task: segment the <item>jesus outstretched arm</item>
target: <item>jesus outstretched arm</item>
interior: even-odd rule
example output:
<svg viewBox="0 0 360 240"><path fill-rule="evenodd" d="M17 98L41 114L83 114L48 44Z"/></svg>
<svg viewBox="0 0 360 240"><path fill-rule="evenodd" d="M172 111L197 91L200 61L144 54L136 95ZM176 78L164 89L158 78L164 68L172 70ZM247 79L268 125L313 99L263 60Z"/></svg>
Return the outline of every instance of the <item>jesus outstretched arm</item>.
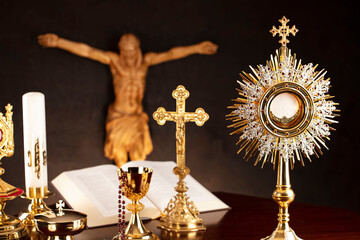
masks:
<svg viewBox="0 0 360 240"><path fill-rule="evenodd" d="M194 54L196 54L211 55L216 53L218 46L215 44L209 41L204 41L202 42L197 44L186 46L175 47L165 52L159 53L150 52L145 54L144 59L146 64L150 66L173 60L180 59L188 56Z"/></svg>
<svg viewBox="0 0 360 240"><path fill-rule="evenodd" d="M58 48L65 50L79 56L91 59L97 61L98 61L104 64L110 64L110 58L108 52L106 52L102 50L94 48L84 43L81 43L61 38L58 35L50 33L49 33L38 36L38 40L39 44L43 46L43 47Z"/></svg>

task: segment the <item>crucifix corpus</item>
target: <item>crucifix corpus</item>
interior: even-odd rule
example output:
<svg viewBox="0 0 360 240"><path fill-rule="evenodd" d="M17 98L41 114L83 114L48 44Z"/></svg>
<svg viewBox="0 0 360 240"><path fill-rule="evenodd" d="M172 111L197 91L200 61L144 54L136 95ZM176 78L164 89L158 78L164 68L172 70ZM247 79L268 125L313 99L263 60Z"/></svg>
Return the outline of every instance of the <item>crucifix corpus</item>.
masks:
<svg viewBox="0 0 360 240"><path fill-rule="evenodd" d="M189 168L185 166L185 122L195 122L197 126L201 126L209 119L209 115L201 108L197 108L195 112L185 112L185 100L189 97L190 93L186 90L184 86L180 85L172 92L172 96L176 99L176 112L167 112L164 107L159 107L156 112L153 113L153 117L159 125L164 125L168 121L172 121L176 123L176 146L177 166L173 169L173 173L180 179L174 191L177 191L177 195L172 199L170 201L164 212L164 216L162 216L162 221L159 227L166 230L178 232L185 231L202 231L206 229L203 224L203 220L198 217L198 211L194 203L190 201L186 194L187 188L184 179L190 172Z"/></svg>
<svg viewBox="0 0 360 240"><path fill-rule="evenodd" d="M61 38L55 34L49 33L38 37L39 44L45 47L60 48L76 55L94 60L104 64L109 65L113 78L115 101L109 107L106 122L106 137L104 149L105 156L114 161L120 168L128 159L128 155L131 160L145 160L146 156L152 152L153 147L148 124L148 116L143 110L142 102L145 90L145 80L148 69L150 66L173 60L180 59L193 54L198 54L211 55L216 53L218 46L210 41L206 41L192 45L175 47L167 51L159 53L149 52L143 55L140 48L140 41L134 34L124 34L121 38L118 44L119 48L119 53L97 49L83 43L76 42Z"/></svg>

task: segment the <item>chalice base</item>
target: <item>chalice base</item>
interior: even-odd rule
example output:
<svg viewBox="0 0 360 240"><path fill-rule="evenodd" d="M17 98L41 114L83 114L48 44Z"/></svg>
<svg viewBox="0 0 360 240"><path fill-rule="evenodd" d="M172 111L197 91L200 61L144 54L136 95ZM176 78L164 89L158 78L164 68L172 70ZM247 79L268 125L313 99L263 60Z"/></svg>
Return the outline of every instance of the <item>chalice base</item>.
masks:
<svg viewBox="0 0 360 240"><path fill-rule="evenodd" d="M302 240L302 239L298 237L295 233L289 226L283 227L279 224L278 226L273 233L269 236L265 238L260 239L262 240Z"/></svg>
<svg viewBox="0 0 360 240"><path fill-rule="evenodd" d="M160 238L155 234L150 231L147 230L143 224L139 215L139 212L133 212L129 221L129 223L125 231L125 239L128 240L160 240ZM115 235L112 240L121 240L121 236L119 235Z"/></svg>
<svg viewBox="0 0 360 240"><path fill-rule="evenodd" d="M149 231L148 233L144 234L143 234L140 236L130 236L126 235L124 239L127 240L137 240L141 239L148 240L160 240L160 238L155 234ZM112 238L112 240L122 240L121 237L122 236L117 235Z"/></svg>

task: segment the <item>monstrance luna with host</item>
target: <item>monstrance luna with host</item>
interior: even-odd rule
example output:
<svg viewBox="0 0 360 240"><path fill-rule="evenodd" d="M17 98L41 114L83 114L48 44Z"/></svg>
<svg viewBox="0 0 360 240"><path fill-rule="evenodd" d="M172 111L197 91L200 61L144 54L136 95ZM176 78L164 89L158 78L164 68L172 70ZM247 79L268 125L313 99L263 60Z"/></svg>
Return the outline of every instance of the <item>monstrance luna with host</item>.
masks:
<svg viewBox="0 0 360 240"><path fill-rule="evenodd" d="M256 156L255 165L259 163L263 166L267 162L271 162L275 168L278 164L278 174L277 187L273 194L273 199L280 204L279 223L274 233L265 239L299 239L288 225L289 218L288 206L294 199L295 194L291 189L289 174L289 164L292 169L297 160L304 166L304 158L311 160L312 155L319 157L322 153L321 146L326 148L325 139L329 140L330 130L336 130L329 125L338 122L333 118L337 116L336 103L329 99L334 97L328 94L330 86L330 78L325 79L326 70L317 70L318 65L304 64L293 55L286 45L290 41L286 38L291 34L295 35L298 31L295 26L289 29L287 17L279 20L281 24L278 29L274 27L269 31L274 35L279 34L281 47L275 56L271 56L265 65L259 65L255 68L250 67L253 73L240 72L242 81L238 81L240 87L237 91L239 96L232 101L236 102L228 108L234 109L227 116L227 120L234 122L227 127L235 129L230 135L236 134L240 135L237 143L240 147L238 153L244 150L246 159Z"/></svg>

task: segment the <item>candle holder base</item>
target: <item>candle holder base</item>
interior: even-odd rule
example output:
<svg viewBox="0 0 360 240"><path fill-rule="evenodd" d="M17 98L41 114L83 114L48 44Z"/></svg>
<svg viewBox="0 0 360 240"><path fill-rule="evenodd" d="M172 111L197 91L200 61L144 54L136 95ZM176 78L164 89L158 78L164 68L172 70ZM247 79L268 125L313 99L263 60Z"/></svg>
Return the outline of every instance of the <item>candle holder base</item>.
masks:
<svg viewBox="0 0 360 240"><path fill-rule="evenodd" d="M9 216L5 214L4 209L6 202L12 200L23 193L23 190L19 188L18 187L16 192L9 195L0 195L0 240L11 239L19 239L28 235L29 233L28 229L27 229L19 219L13 216Z"/></svg>
<svg viewBox="0 0 360 240"><path fill-rule="evenodd" d="M43 199L45 199L51 197L55 195L53 192L45 190L44 194L43 194L35 196L33 195L29 195L27 190L27 194L23 194L22 193L21 198L27 199L32 201L31 202L28 206L28 210L19 214L19 218L23 223L25 225L32 228L35 227L35 222L34 217L38 214L40 214L46 212L52 212L52 210L48 207L47 206Z"/></svg>

